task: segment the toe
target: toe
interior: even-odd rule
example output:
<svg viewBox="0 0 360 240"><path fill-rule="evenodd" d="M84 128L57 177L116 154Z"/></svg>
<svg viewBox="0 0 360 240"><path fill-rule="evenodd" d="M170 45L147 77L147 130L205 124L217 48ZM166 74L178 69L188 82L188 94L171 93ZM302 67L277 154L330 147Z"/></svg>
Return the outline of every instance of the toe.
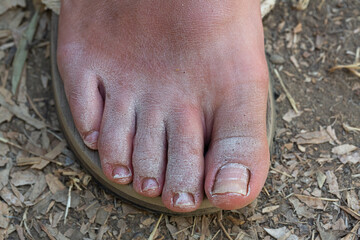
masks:
<svg viewBox="0 0 360 240"><path fill-rule="evenodd" d="M134 109L129 106L133 105L129 101L130 97L125 99L116 100L110 99L106 99L106 102L101 127L98 147L102 168L104 173L109 180L121 184L127 184L131 182L133 177L131 159L133 140L135 128L135 116Z"/></svg>
<svg viewBox="0 0 360 240"><path fill-rule="evenodd" d="M196 210L200 206L203 196L203 188L204 160L203 156L204 150L204 132L201 114L196 110L189 108L184 108L185 110L172 114L167 126L168 148L168 160L164 187L162 196L163 202L167 208L177 212L188 212Z"/></svg>
<svg viewBox="0 0 360 240"><path fill-rule="evenodd" d="M250 203L257 197L261 190L266 179L269 166L269 152L266 135L266 104L267 88L263 84L259 85L249 85L242 88L248 91L240 91L240 98L225 101L215 114L212 136L211 142L206 157L206 168L205 191L210 201L216 206L223 209L235 209L243 207ZM259 93L254 95L252 90Z"/></svg>
<svg viewBox="0 0 360 240"><path fill-rule="evenodd" d="M96 75L90 71L81 70L70 65L69 56L66 54L62 54L58 54L59 69L64 85L67 98L73 117L75 125L85 144L92 149L97 149L97 144L102 117L104 101L99 90L101 85Z"/></svg>
<svg viewBox="0 0 360 240"><path fill-rule="evenodd" d="M134 173L133 188L139 193L145 196L152 197L159 196L161 193L164 181L164 177L166 162L166 136L164 123L162 113L151 110L153 111L144 111L137 115L137 119L136 134L134 140L134 149L132 159Z"/></svg>

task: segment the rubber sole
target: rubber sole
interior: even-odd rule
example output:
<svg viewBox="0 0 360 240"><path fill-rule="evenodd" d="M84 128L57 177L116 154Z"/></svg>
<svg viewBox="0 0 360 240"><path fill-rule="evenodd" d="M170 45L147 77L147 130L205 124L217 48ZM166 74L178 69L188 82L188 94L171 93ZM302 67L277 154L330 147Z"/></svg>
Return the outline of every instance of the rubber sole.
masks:
<svg viewBox="0 0 360 240"><path fill-rule="evenodd" d="M213 213L220 210L212 205L209 200L205 197L199 209L193 212L187 213L180 213L174 212L166 208L162 202L161 197L151 198L140 195L134 191L131 184L127 185L119 185L108 180L102 172L100 161L97 151L91 150L85 146L75 126L65 94L62 81L58 71L56 59L58 26L58 16L55 14L52 15L51 32L51 56L52 82L55 104L59 122L69 145L77 157L83 167L102 185L111 191L123 201L134 205L138 207L152 212L161 213L172 215L193 216ZM272 148L273 138L275 130L275 108L271 82L270 80L267 114L267 136L271 153Z"/></svg>

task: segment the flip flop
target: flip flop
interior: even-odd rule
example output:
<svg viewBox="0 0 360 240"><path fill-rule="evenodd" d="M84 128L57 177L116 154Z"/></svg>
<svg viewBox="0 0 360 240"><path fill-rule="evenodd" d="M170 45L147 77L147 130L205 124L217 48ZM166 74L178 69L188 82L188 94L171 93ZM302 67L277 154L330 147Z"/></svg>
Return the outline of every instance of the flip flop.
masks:
<svg viewBox="0 0 360 240"><path fill-rule="evenodd" d="M131 184L125 185L119 185L108 180L102 172L100 161L97 151L91 150L85 146L75 126L65 94L63 84L58 71L56 58L58 29L58 16L54 13L52 16L51 31L51 57L52 79L54 97L59 121L68 143L84 168L102 185L111 191L123 201L134 205L142 209L145 209L152 212L161 213L172 215L192 216L212 213L220 210L212 205L209 200L205 197L200 207L196 211L188 213L176 213L166 208L162 202L160 197L151 198L142 196L134 191ZM274 100L271 82L270 80L267 114L267 136L270 150L271 152L273 139L275 129L275 111Z"/></svg>

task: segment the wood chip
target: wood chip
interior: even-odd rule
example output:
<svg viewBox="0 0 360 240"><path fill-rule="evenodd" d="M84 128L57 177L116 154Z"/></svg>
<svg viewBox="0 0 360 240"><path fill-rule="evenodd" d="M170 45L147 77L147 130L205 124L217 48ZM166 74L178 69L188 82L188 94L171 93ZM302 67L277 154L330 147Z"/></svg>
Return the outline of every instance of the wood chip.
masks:
<svg viewBox="0 0 360 240"><path fill-rule="evenodd" d="M9 208L7 204L5 202L1 201L0 202L0 228L6 229L8 226L10 222L10 220L9 216L10 216L9 212Z"/></svg>
<svg viewBox="0 0 360 240"><path fill-rule="evenodd" d="M54 194L59 191L61 191L65 189L65 187L61 181L55 176L52 174L50 173L45 176L46 182L51 192Z"/></svg>
<svg viewBox="0 0 360 240"><path fill-rule="evenodd" d="M11 174L11 183L16 186L30 185L35 183L37 179L37 175L30 171L18 171Z"/></svg>
<svg viewBox="0 0 360 240"><path fill-rule="evenodd" d="M22 207L21 201L8 189L5 187L4 186L0 192L0 197L9 205L18 207Z"/></svg>

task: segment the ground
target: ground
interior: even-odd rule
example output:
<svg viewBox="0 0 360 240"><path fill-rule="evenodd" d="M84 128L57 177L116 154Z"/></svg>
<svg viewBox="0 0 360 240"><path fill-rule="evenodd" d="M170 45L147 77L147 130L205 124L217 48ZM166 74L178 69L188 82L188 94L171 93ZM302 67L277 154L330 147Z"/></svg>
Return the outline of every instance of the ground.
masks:
<svg viewBox="0 0 360 240"><path fill-rule="evenodd" d="M264 20L266 51L270 61L277 107L277 128L271 162L271 168L265 187L256 201L248 207L235 211L223 211L217 214L185 218L160 215L142 211L123 203L101 187L80 167L71 151L66 145L57 121L54 104L52 99L49 54L50 12L42 13L34 38L24 50L29 52L17 95L10 94L13 73L19 66L13 61L16 53L20 48L20 39L33 14L30 4L23 8L17 7L0 15L0 221L0 238L15 239L125 239L194 239L358 239L360 223L360 78L355 69L329 71L335 65L350 65L359 60L360 48L360 5L358 0L343 0L329 1L313 0L305 10L297 10L287 1L280 1L272 12ZM72 201L68 204L70 190ZM50 162L35 157L41 156ZM296 103L291 104L289 98Z"/></svg>

